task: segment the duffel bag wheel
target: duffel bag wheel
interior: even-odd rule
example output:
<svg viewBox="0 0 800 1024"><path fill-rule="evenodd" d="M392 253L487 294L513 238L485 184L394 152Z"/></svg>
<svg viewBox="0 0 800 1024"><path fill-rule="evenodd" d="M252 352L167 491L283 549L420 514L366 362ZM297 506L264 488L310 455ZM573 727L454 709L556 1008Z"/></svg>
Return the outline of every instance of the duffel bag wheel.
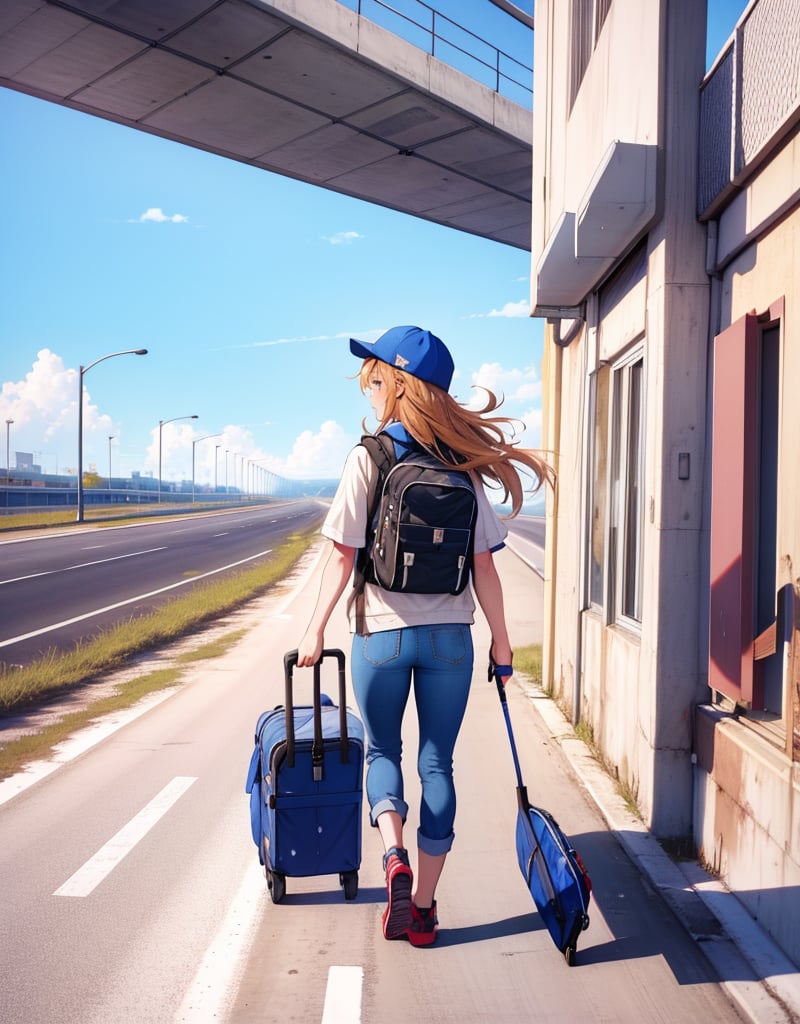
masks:
<svg viewBox="0 0 800 1024"><path fill-rule="evenodd" d="M341 873L339 876L340 884L344 889L344 895L346 900L352 900L356 898L358 893L358 871L353 870Z"/></svg>
<svg viewBox="0 0 800 1024"><path fill-rule="evenodd" d="M571 967L575 965L576 959L576 946L568 946L565 952L565 959L567 964Z"/></svg>
<svg viewBox="0 0 800 1024"><path fill-rule="evenodd" d="M280 873L267 870L266 874L267 880L267 885L271 896L272 902L276 904L281 902L285 895L286 891L285 875Z"/></svg>

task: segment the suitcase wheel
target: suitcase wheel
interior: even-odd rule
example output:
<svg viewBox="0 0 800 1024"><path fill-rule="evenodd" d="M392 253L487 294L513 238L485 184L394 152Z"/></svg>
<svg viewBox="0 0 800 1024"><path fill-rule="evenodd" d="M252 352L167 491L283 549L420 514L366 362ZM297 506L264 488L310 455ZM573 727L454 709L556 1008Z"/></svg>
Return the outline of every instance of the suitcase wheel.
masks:
<svg viewBox="0 0 800 1024"><path fill-rule="evenodd" d="M564 952L565 958L567 965L571 967L575 965L576 959L576 947L573 945L567 947Z"/></svg>
<svg viewBox="0 0 800 1024"><path fill-rule="evenodd" d="M273 903L280 903L284 897L286 892L285 874L278 872L273 872L267 868L266 873L267 886Z"/></svg>
<svg viewBox="0 0 800 1024"><path fill-rule="evenodd" d="M340 885L344 888L344 895L346 900L351 900L355 899L358 893L358 870L354 870L340 873L339 878Z"/></svg>

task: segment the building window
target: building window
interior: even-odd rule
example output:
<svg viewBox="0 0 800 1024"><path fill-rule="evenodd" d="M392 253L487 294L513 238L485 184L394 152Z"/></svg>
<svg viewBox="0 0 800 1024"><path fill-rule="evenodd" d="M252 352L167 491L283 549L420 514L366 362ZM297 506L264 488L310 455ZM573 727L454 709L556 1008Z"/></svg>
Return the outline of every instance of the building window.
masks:
<svg viewBox="0 0 800 1024"><path fill-rule="evenodd" d="M586 560L588 604L597 609L606 609L606 622L620 621L641 622L641 582L643 506L642 491L644 448L644 364L640 349L637 355L627 358L612 368L602 366L592 378L590 394L593 427L590 456L592 471L589 492L590 524L587 532L589 547Z"/></svg>
<svg viewBox="0 0 800 1024"><path fill-rule="evenodd" d="M591 56L610 8L612 0L572 0L571 13L570 91L570 110L574 102L584 77Z"/></svg>
<svg viewBox="0 0 800 1024"><path fill-rule="evenodd" d="M747 314L716 337L714 347L711 525L711 562L709 608L709 683L713 690L739 705L778 719L783 717L784 697L782 650L774 641L776 620L780 618L776 574L777 552L780 378L780 305L762 316Z"/></svg>
<svg viewBox="0 0 800 1024"><path fill-rule="evenodd" d="M609 548L610 583L609 596L611 620L627 620L639 623L641 619L642 464L644 450L643 437L644 416L643 411L643 356L639 355L615 367L613 375L611 514Z"/></svg>
<svg viewBox="0 0 800 1024"><path fill-rule="evenodd" d="M623 525L624 535L621 570L621 613L637 622L641 622L641 557L643 508L642 489L644 440L643 435L643 360L639 359L629 367L625 384L627 421L626 430L627 438L625 448L621 455L626 460L624 488L625 502Z"/></svg>
<svg viewBox="0 0 800 1024"><path fill-rule="evenodd" d="M608 367L602 367L591 377L590 392L592 434L590 439L591 449L590 457L591 477L589 498L590 520L588 531L589 549L587 560L587 595L589 604L600 609L605 606L604 591L604 571L605 557L608 456L609 388L610 374Z"/></svg>

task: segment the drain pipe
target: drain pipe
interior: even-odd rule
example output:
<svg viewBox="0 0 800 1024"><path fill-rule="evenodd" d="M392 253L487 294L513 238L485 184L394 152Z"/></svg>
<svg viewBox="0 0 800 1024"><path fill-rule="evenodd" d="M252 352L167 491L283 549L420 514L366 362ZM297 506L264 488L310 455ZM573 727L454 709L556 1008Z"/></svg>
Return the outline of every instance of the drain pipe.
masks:
<svg viewBox="0 0 800 1024"><path fill-rule="evenodd" d="M572 724L576 728L581 719L582 695L582 624L586 595L585 589L587 540L585 533L587 526L587 499L589 474L593 471L587 458L581 457L581 476L579 492L580 526L578 533L580 540L576 586L577 601L575 647L575 674L573 691ZM583 395L580 407L580 417L577 434L582 454L591 451L591 447L587 442L587 373L589 358L589 346L593 343L595 347L593 364L597 366L597 298L595 292L586 299L586 305L582 354L581 376ZM588 430L593 430L593 424L588 422Z"/></svg>
<svg viewBox="0 0 800 1024"><path fill-rule="evenodd" d="M548 319L546 322L542 372L542 379L553 383L544 391L543 412L543 447L555 473L555 483L546 504L544 616L543 673L543 688L550 693L554 692L555 613L556 605L554 589L557 574L558 552L558 523L560 440L560 400L564 349L556 341L560 328L559 322Z"/></svg>

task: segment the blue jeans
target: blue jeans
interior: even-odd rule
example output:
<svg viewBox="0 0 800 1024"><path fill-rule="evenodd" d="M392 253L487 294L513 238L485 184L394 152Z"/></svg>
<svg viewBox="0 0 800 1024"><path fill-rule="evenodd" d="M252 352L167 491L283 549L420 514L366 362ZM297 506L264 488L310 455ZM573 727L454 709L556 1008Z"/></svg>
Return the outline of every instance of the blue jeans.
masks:
<svg viewBox="0 0 800 1024"><path fill-rule="evenodd" d="M453 844L456 797L453 781L453 751L466 708L473 668L473 650L470 626L462 624L407 627L363 636L354 635L351 664L354 691L368 739L366 788L373 826L382 812L395 810L405 822L409 805L405 802L401 763L402 749L401 726L413 679L419 727L418 769L422 787L418 848L431 855L447 853Z"/></svg>

